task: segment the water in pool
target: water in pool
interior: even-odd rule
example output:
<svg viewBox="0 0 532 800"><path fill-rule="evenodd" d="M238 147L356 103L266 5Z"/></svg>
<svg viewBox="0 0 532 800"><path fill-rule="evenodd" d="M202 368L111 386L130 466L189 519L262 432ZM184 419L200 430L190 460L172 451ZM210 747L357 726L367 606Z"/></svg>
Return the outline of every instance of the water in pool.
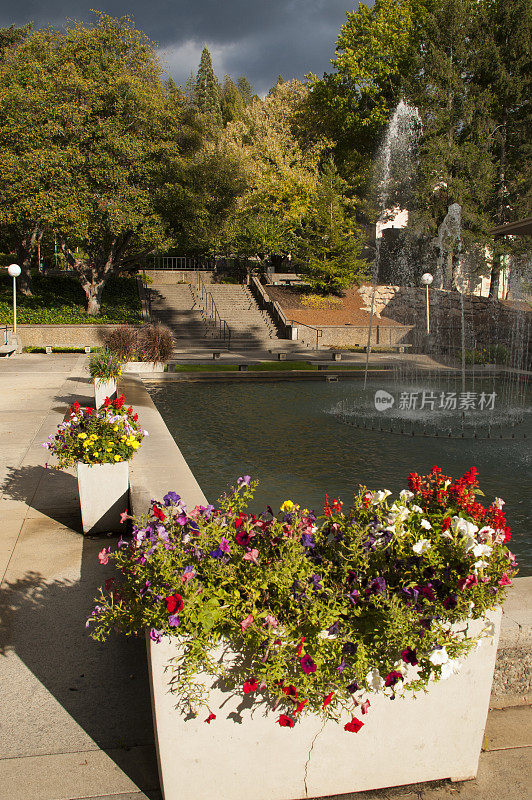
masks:
<svg viewBox="0 0 532 800"><path fill-rule="evenodd" d="M268 503L274 508L287 499L318 510L322 508L325 494L340 498L347 507L359 483L374 488L388 488L395 492L405 487L409 471L425 474L437 463L447 475L459 476L472 465L479 469L480 483L488 502L496 495L506 500L505 510L513 532L512 549L518 557L521 575L532 575L532 557L530 476L532 424L530 414L521 414L518 426L497 431L497 438L455 438L393 434L347 424L345 415L336 413L353 400L368 408L378 389L396 393L399 387L381 382L369 384L365 393L358 381L338 382L289 381L274 383L238 383L173 382L153 384L148 389L208 500L213 501L241 475L248 474L261 481L253 506L255 512L263 511ZM376 412L372 418L366 417L367 424L387 422ZM357 423L356 415L348 421ZM475 427L478 436L483 431Z"/></svg>

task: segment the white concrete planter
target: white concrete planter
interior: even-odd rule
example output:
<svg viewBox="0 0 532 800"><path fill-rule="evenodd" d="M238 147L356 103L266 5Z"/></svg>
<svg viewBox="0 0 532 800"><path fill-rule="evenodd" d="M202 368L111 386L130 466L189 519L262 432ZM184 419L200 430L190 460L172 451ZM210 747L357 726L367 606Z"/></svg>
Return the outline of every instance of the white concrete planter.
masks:
<svg viewBox="0 0 532 800"><path fill-rule="evenodd" d="M173 672L168 663L180 652L177 638L166 638L158 645L147 638L153 711L163 800L292 800L296 798L319 797L447 778L468 779L476 775L487 715L500 627L501 609L490 613L496 633L469 655L459 673L446 680L431 684L428 694L419 693L416 699L391 699L379 694L371 695L371 708L366 716L356 715L366 723L357 735L342 729L348 718L324 724L319 717L305 716L292 730L275 724L281 711L267 711L260 707L250 708L247 699L229 689L212 688L210 707L217 717L210 725L205 723L206 713L189 720L176 707L178 697L169 691ZM483 627L483 622L475 621L469 627L472 636ZM205 684L211 687L217 682L206 677Z"/></svg>
<svg viewBox="0 0 532 800"><path fill-rule="evenodd" d="M95 404L96 409L100 408L103 404L107 396L112 400L116 397L117 391L117 385L116 380L112 379L108 380L99 378L94 378Z"/></svg>
<svg viewBox="0 0 532 800"><path fill-rule="evenodd" d="M129 462L124 461L113 464L101 464L89 465L81 462L77 463L77 472L83 531L84 534L91 534L117 532L123 529L120 523L120 514L128 508L129 476Z"/></svg>
<svg viewBox="0 0 532 800"><path fill-rule="evenodd" d="M164 372L164 364L160 362L153 362L131 361L124 364L123 372L128 373L141 373Z"/></svg>

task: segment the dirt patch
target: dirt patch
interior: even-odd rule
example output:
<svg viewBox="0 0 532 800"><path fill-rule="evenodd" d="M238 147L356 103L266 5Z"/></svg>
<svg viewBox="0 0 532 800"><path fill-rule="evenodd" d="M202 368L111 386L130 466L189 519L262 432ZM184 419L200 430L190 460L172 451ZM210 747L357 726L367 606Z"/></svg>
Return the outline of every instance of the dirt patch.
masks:
<svg viewBox="0 0 532 800"><path fill-rule="evenodd" d="M288 319L313 326L328 325L342 325L365 326L369 325L370 315L365 308L365 304L357 288L351 288L341 297L333 299L341 301L332 308L310 308L302 303L303 298L308 292L308 288L302 289L294 287L264 286L265 290L271 299L279 303ZM383 315L377 322L383 326L395 326L399 323Z"/></svg>

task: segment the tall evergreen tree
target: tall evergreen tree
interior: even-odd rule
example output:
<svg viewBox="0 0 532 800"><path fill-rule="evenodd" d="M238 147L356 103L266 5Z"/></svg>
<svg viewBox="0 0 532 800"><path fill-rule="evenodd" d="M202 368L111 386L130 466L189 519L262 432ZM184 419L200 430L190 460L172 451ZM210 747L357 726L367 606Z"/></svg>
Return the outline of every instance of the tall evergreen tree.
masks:
<svg viewBox="0 0 532 800"><path fill-rule="evenodd" d="M221 109L223 121L225 125L230 122L241 119L244 113L244 103L242 96L234 82L229 75L226 74L221 95Z"/></svg>
<svg viewBox="0 0 532 800"><path fill-rule="evenodd" d="M363 239L353 222L347 215L348 202L345 193L346 184L339 175L331 158L325 165L318 182L314 196L302 224L301 234L296 250L300 263L298 269L314 289L325 294L339 293L366 277L367 263L359 258L363 245Z"/></svg>
<svg viewBox="0 0 532 800"><path fill-rule="evenodd" d="M244 105L249 105L252 101L254 96L253 93L253 89L252 85L245 76L241 75L237 80L237 87L243 99Z"/></svg>
<svg viewBox="0 0 532 800"><path fill-rule="evenodd" d="M197 74L194 92L194 103L199 113L205 117L206 121L216 126L222 126L222 115L220 103L220 89L218 81L213 70L211 55L206 45L203 49Z"/></svg>

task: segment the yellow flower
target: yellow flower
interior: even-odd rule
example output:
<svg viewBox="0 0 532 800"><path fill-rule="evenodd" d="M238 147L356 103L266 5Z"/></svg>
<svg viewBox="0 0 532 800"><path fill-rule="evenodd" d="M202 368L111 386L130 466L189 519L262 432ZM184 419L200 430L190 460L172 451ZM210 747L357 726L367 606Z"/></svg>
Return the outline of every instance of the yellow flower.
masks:
<svg viewBox="0 0 532 800"><path fill-rule="evenodd" d="M112 450L112 448L111 447L107 447L106 450L106 452L111 452Z"/></svg>
<svg viewBox="0 0 532 800"><path fill-rule="evenodd" d="M85 440L87 441L83 441L83 446L84 448L88 448L92 443L91 444L90 440Z"/></svg>
<svg viewBox="0 0 532 800"><path fill-rule="evenodd" d="M78 438L83 439L87 438L87 434L85 433L80 433L79 435L78 433Z"/></svg>
<svg viewBox="0 0 532 800"><path fill-rule="evenodd" d="M93 453L93 457L98 457L99 453L98 451L94 451Z"/></svg>
<svg viewBox="0 0 532 800"><path fill-rule="evenodd" d="M116 426L113 426L113 429L114 431L118 431L118 425L114 425Z"/></svg>
<svg viewBox="0 0 532 800"><path fill-rule="evenodd" d="M134 441L131 443L131 447L135 450L136 450L140 447L140 443L138 441Z"/></svg>
<svg viewBox="0 0 532 800"><path fill-rule="evenodd" d="M120 441L121 441L125 442L127 438L126 436L122 436L121 438L120 436Z"/></svg>
<svg viewBox="0 0 532 800"><path fill-rule="evenodd" d="M114 458L115 462L116 460L117 462L122 460L122 457L118 455L115 455Z"/></svg>
<svg viewBox="0 0 532 800"><path fill-rule="evenodd" d="M280 506L280 510L284 513L288 513L294 509L294 504L291 500L287 500L283 502L284 503Z"/></svg>

